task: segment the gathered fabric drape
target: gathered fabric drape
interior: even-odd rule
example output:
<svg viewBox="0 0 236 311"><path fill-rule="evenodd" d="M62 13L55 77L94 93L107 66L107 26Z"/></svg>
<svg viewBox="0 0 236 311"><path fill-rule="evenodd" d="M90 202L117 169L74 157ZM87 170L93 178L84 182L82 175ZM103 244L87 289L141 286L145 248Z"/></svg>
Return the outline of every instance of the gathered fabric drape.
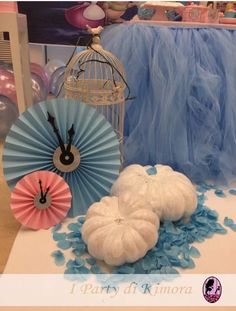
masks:
<svg viewBox="0 0 236 311"><path fill-rule="evenodd" d="M109 26L102 35L102 46L116 55L124 64L127 74L127 80L131 90L131 96L136 96L133 100L127 101L125 121L125 166L136 162L143 165L159 163L171 165L175 169L184 173L194 181L200 181L212 178L223 181L230 181L236 173L236 30L208 28L188 28L157 26L134 24L123 24L116 26Z"/></svg>

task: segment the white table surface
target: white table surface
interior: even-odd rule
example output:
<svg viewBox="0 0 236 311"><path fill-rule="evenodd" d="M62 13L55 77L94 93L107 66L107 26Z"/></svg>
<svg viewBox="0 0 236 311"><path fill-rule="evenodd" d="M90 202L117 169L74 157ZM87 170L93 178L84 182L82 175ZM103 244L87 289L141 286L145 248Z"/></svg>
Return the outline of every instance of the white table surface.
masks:
<svg viewBox="0 0 236 311"><path fill-rule="evenodd" d="M64 268L56 266L52 257L51 256L52 251L57 250L56 243L52 238L51 230L44 230L34 231L21 227L13 245L4 273L20 273L24 274L45 273L64 273ZM216 234L212 237L207 239L202 243L193 243L197 247L201 254L201 257L194 259L196 266L194 269L183 269L181 273L205 273L209 274L220 273L226 273L236 274L236 232L234 232L229 228L227 228L228 232L226 235ZM219 221L222 225L225 216L232 218L236 221L236 196L229 194L225 191L227 195L226 198L220 198L216 196L212 190L206 193L207 199L205 203L209 208L217 210L219 214ZM67 219L63 221L63 226L65 226L69 223L75 221L72 219ZM67 258L72 258L70 251L65 251Z"/></svg>

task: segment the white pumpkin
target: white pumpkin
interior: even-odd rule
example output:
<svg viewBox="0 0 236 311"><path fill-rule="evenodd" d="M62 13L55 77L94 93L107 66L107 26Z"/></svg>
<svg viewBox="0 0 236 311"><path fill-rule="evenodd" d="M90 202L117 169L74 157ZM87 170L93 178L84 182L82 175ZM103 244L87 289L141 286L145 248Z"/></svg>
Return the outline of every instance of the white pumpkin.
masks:
<svg viewBox="0 0 236 311"><path fill-rule="evenodd" d="M122 172L112 187L111 194L118 196L123 206L127 208L126 213L132 212L138 206L141 208L149 208L155 212L160 218L160 220L167 220L176 221L183 217L187 220L197 207L197 194L195 189L190 180L184 175L178 172L174 171L171 167L163 165L156 165L155 167L136 165L130 165Z"/></svg>
<svg viewBox="0 0 236 311"><path fill-rule="evenodd" d="M104 260L108 265L115 266L121 265L125 263L132 263L143 257L147 252L149 250L154 247L158 239L159 219L155 213L147 209L139 209L132 213L124 215L120 212L118 198L116 197L103 197L101 201L92 205L87 212L85 222L82 227L82 237L87 245L89 254L99 260Z"/></svg>

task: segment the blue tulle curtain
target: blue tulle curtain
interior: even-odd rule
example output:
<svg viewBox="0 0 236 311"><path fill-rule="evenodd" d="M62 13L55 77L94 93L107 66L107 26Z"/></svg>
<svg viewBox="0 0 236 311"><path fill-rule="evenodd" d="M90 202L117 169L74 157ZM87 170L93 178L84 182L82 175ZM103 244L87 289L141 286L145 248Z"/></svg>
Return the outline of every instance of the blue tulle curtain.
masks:
<svg viewBox="0 0 236 311"><path fill-rule="evenodd" d="M128 82L131 89L131 95L136 96L134 100L127 102L125 121L125 164L139 163L144 165L158 163L167 164L189 176L194 181L201 181L207 179L214 179L222 181L228 181L235 177L236 171L236 63L235 59L236 43L236 31L232 30L208 28L191 28L169 27L133 24L108 27L103 34L102 41L104 47L116 55L123 63L126 69Z"/></svg>

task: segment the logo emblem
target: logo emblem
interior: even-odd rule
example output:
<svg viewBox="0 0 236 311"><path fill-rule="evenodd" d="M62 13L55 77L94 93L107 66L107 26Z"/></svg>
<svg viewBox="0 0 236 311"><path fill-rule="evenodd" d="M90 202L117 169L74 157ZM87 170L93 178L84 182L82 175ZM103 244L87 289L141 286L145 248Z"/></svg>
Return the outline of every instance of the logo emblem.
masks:
<svg viewBox="0 0 236 311"><path fill-rule="evenodd" d="M210 303L214 303L218 301L220 299L222 292L222 286L220 282L216 277L212 276L209 276L205 281L203 285L202 292L203 290L203 295L206 301Z"/></svg>

